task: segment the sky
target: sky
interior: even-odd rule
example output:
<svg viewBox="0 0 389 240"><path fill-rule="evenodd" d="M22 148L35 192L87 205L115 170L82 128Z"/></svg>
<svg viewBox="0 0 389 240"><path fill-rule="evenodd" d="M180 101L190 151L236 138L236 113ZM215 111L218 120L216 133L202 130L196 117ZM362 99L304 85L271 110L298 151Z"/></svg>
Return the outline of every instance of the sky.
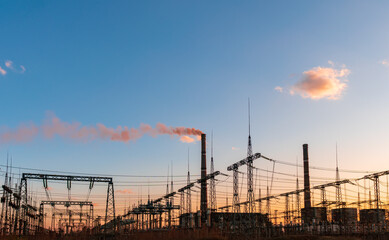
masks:
<svg viewBox="0 0 389 240"><path fill-rule="evenodd" d="M251 103L251 133L254 151L276 159L292 163L302 160L302 144L309 143L311 165L335 168L335 147L337 143L340 168L377 171L389 170L388 125L389 55L388 2L384 1L349 1L85 1L1 1L0 9L0 162L5 165L7 152L12 156L14 166L104 175L121 174L148 176L165 176L173 163L173 175L186 175L189 150L190 172L195 175L200 173L200 145L195 135L160 134L155 132L159 123L169 127L193 128L207 134L209 160L211 132L213 136L215 169L226 172L226 167L246 156L248 129L248 97ZM137 130L135 139L126 138L126 126ZM138 193L140 187L122 186L117 190ZM152 192L156 195L165 191L165 187L158 187ZM269 167L261 159L254 165ZM138 129L145 124L155 130ZM294 171L294 169L277 166L279 170ZM150 181L146 176L135 180Z"/></svg>

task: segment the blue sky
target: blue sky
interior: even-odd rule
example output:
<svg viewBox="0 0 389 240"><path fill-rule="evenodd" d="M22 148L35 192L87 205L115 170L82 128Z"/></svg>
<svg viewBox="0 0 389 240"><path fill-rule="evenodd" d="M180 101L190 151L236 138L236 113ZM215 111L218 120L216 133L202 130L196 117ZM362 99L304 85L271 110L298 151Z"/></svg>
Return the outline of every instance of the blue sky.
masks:
<svg viewBox="0 0 389 240"><path fill-rule="evenodd" d="M119 124L137 128L141 122L154 126L158 122L171 126L194 127L210 134L213 129L216 168L225 171L226 166L246 156L247 134L247 97L251 98L252 112L252 134L254 151L290 162L301 156L301 144L310 143L312 165L333 167L335 163L335 143L338 142L341 168L384 170L389 168L387 143L389 115L388 111L389 69L382 61L389 59L388 2L380 1L141 1L1 1L0 9L0 67L8 72L0 77L0 127L16 128L22 123L42 124L49 110L65 122L79 122L89 127L99 123L116 128ZM188 144L167 136L150 137L146 136L134 142L127 143L99 140L86 142L77 142L58 137L51 139L37 138L29 143L3 143L0 147L0 158L5 162L7 150L13 155L15 165L55 170L112 174L166 175L168 164L173 161L175 174L185 174L188 148L193 172L200 172L200 146L198 142ZM290 95L287 90L303 78L303 72L318 67L349 70L346 86L337 100L303 98L298 94ZM14 70L5 66L7 59L12 61ZM282 93L275 90L276 85L284 88ZM27 70L22 73L20 65Z"/></svg>

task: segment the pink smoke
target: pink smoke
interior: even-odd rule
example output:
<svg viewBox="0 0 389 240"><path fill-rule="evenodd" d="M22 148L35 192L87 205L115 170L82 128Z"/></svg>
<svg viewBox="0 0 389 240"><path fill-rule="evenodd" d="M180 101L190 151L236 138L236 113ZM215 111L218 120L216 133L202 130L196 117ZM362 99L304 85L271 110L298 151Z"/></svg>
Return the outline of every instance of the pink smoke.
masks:
<svg viewBox="0 0 389 240"><path fill-rule="evenodd" d="M17 142L27 142L32 141L34 137L38 135L39 131L39 128L33 124L26 125L22 124L24 125L20 125L17 129L13 130L12 130L5 128L3 132L0 133L0 143Z"/></svg>
<svg viewBox="0 0 389 240"><path fill-rule="evenodd" d="M40 135L46 139L51 139L57 136L62 138L80 141L84 141L84 142L98 139L105 140L125 142L134 141L142 137L146 134L155 137L159 135L163 135L178 136L182 142L189 143L195 141L195 139L188 136L195 136L197 140L200 139L201 131L193 128L179 127L173 127L167 126L161 123L157 123L155 128L154 128L147 124L140 124L139 128L130 128L126 126L119 126L115 128L111 128L99 123L94 126L83 126L79 123L76 122L70 123L62 121L54 115L50 114L49 118L45 120L41 126L35 126L34 124L26 125L22 125L18 128L14 130L9 130L7 127L4 131L0 131L0 143L12 143L28 142L33 140Z"/></svg>
<svg viewBox="0 0 389 240"><path fill-rule="evenodd" d="M180 141L187 143L191 143L195 141L195 139L191 137L187 136L181 136L180 139Z"/></svg>

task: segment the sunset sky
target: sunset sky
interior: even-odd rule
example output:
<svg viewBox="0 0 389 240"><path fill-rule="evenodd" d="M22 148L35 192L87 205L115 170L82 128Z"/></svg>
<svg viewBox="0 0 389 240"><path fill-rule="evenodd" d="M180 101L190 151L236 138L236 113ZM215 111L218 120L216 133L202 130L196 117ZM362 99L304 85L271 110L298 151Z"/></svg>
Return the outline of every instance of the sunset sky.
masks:
<svg viewBox="0 0 389 240"><path fill-rule="evenodd" d="M302 158L302 144L309 143L311 165L335 168L335 145L338 144L340 168L379 171L389 169L389 13L389 1L351 1L246 1L242 2L234 1L1 1L0 7L0 161L4 166L8 151L15 166L83 173L144 175L150 176L167 174L168 165L173 162L174 175L186 175L188 148L190 153L190 166L193 174L200 174L200 145L195 135L161 134L144 130L144 123L155 129L159 122L168 127L181 127L198 129L208 135L208 153L210 153L210 137L213 130L215 169L225 172L228 165L246 157L248 129L247 100L251 100L251 131L254 151L276 159L293 163ZM114 137L127 127L137 129L135 140ZM140 187L118 186L117 190L137 192ZM277 170L296 171L284 166L276 166ZM164 187L155 188L154 194L165 191ZM262 159L254 165L267 167ZM146 182L142 192L148 191ZM136 180L148 181L147 177ZM335 172L328 175L335 177Z"/></svg>

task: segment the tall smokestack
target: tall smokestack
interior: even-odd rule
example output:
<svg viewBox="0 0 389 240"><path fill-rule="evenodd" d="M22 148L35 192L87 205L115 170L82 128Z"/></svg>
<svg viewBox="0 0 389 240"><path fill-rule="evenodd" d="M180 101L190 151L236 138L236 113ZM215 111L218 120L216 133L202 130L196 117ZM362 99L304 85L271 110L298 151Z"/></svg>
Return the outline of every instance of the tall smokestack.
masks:
<svg viewBox="0 0 389 240"><path fill-rule="evenodd" d="M207 215L206 217L207 211L207 185L205 179L207 174L206 165L207 167L206 160L206 134L201 134L201 177L204 181L201 181L201 223L204 224L206 223Z"/></svg>
<svg viewBox="0 0 389 240"><path fill-rule="evenodd" d="M304 170L304 207L307 208L311 208L310 186L310 184L309 167L308 148L308 144L303 144L303 152Z"/></svg>

